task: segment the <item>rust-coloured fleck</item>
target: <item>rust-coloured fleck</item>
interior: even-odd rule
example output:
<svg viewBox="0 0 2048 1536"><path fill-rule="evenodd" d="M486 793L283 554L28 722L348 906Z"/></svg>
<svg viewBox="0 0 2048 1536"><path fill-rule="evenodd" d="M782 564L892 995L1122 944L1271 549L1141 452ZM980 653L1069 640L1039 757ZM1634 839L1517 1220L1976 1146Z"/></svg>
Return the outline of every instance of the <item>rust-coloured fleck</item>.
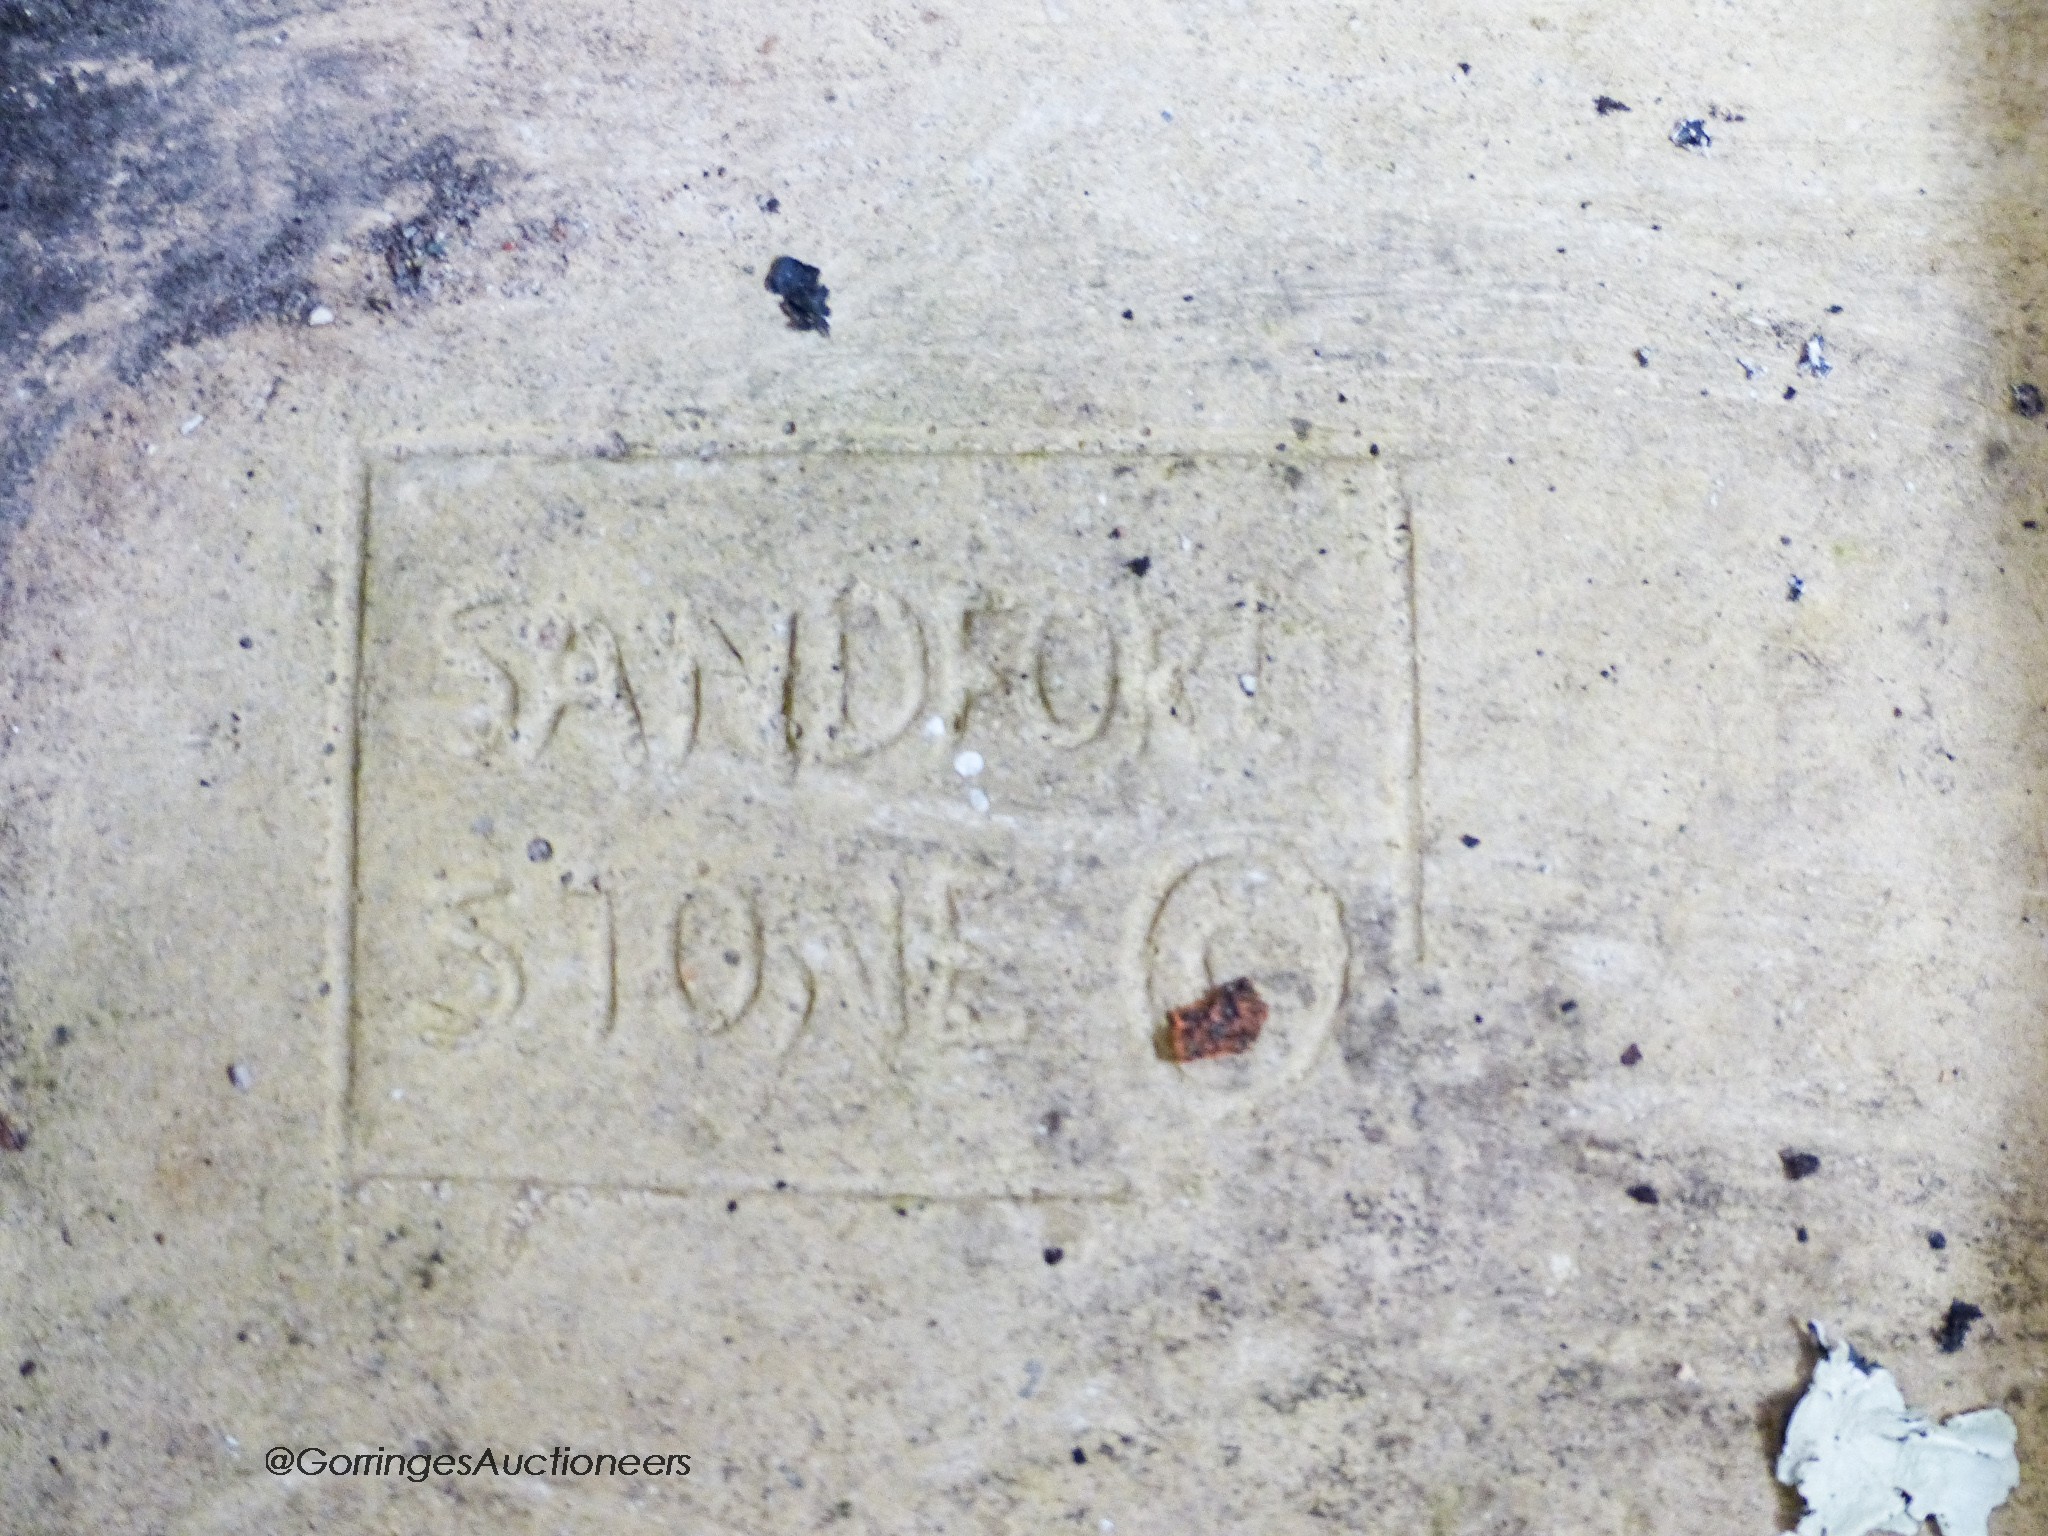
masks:
<svg viewBox="0 0 2048 1536"><path fill-rule="evenodd" d="M1240 977L1214 987L1196 1002L1169 1011L1159 1039L1160 1055L1168 1061L1182 1063L1248 1052L1256 1042L1270 1010L1248 977Z"/></svg>

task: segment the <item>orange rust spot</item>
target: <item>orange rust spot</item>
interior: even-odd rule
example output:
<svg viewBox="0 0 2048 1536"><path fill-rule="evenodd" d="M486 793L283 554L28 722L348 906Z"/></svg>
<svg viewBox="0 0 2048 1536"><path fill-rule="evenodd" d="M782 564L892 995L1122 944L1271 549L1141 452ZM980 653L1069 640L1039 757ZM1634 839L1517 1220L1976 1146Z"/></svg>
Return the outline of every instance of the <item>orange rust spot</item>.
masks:
<svg viewBox="0 0 2048 1536"><path fill-rule="evenodd" d="M1240 977L1214 987L1196 1002L1169 1011L1158 1039L1159 1054L1165 1060L1181 1063L1246 1053L1255 1044L1270 1012L1249 978Z"/></svg>

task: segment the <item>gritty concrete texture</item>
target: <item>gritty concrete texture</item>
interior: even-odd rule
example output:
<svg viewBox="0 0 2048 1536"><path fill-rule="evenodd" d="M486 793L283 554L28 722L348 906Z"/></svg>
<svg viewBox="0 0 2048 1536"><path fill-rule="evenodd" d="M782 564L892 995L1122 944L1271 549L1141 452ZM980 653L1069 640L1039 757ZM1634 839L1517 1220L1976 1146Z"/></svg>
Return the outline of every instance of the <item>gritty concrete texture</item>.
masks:
<svg viewBox="0 0 2048 1536"><path fill-rule="evenodd" d="M8 388L0 494L0 1532L357 1532L1778 1532L1800 1512L1772 1475L1820 1320L1882 1362L1929 1419L1998 1406L2015 1420L2021 1481L1993 1532L2047 1529L2044 855L2048 442L2042 416L2048 18L1986 4L1479 5L557 6L0 4L0 369ZM270 1449L420 1453L420 1475L266 1471ZM767 283L778 256L818 268L830 332ZM1984 1312L1953 1352L1940 1338L1953 1301ZM660 1459L581 1473L557 1449Z"/></svg>

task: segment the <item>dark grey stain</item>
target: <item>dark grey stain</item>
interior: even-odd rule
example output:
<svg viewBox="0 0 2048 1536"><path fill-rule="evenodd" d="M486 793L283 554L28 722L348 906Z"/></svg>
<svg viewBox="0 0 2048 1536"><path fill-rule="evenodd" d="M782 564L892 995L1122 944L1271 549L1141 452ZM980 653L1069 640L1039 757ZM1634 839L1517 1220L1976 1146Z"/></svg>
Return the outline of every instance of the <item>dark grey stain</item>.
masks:
<svg viewBox="0 0 2048 1536"><path fill-rule="evenodd" d="M212 0L0 0L0 383L10 402L0 418L0 551L23 513L23 490L55 434L106 382L141 380L170 349L268 321L301 322L319 300L317 257L368 210L402 187L425 186L425 211L373 238L401 295L421 295L420 274L494 197L498 168L420 110L387 52L372 44L305 46L292 41L293 21L315 7Z"/></svg>

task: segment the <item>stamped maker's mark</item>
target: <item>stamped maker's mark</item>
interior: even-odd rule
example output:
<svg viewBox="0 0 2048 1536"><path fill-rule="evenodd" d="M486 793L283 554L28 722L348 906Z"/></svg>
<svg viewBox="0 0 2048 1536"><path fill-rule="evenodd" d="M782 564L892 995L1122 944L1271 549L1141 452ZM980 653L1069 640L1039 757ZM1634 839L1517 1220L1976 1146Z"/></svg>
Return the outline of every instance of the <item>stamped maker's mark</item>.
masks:
<svg viewBox="0 0 2048 1536"><path fill-rule="evenodd" d="M360 1171L682 1187L774 1180L832 1187L1098 1192L1115 1185L1134 1151L1201 1111L1247 1104L1307 1077L1358 989L1377 983L1397 861L1408 669L1384 505L1342 465L1283 473L1251 461L825 457L616 465L447 460L407 463L377 477L366 541L358 801L353 1128ZM1154 1038L1175 1010L1236 987L1257 1000L1257 1022L1213 1050L1160 1053Z"/></svg>

